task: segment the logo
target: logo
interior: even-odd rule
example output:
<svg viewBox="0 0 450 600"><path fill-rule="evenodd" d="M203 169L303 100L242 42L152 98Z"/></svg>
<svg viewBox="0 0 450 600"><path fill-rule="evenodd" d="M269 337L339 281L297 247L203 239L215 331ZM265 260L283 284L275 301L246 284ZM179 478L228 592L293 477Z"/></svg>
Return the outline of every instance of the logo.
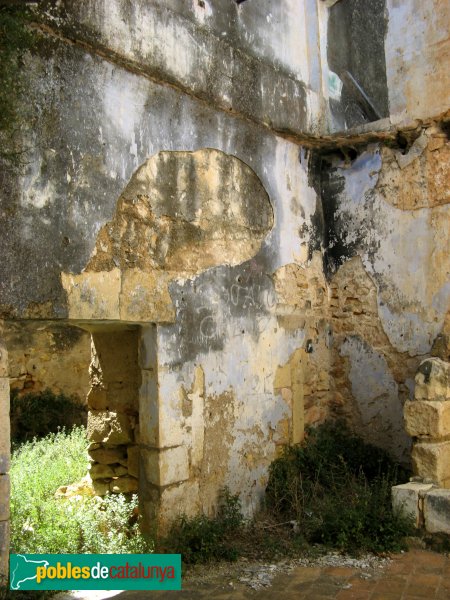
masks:
<svg viewBox="0 0 450 600"><path fill-rule="evenodd" d="M121 554L117 555L107 554L11 554L10 559L10 590L140 590L181 590L181 554Z"/></svg>

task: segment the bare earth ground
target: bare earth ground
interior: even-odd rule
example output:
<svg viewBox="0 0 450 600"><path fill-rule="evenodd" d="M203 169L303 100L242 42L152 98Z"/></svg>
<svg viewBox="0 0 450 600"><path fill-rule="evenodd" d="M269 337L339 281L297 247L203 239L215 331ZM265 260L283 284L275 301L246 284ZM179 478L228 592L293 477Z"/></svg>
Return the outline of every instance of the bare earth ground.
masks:
<svg viewBox="0 0 450 600"><path fill-rule="evenodd" d="M241 588L257 591L271 587L274 578L282 579L292 575L298 567L314 568L335 567L347 567L359 570L362 578L368 579L383 571L391 562L389 558L382 558L371 555L367 555L362 558L357 559L340 555L336 553L330 553L317 559L309 558L287 559L275 562L269 562L253 561L243 558L233 563L220 563L216 565L199 565L189 570L184 579L185 587L200 585L213 587L221 587L229 590Z"/></svg>

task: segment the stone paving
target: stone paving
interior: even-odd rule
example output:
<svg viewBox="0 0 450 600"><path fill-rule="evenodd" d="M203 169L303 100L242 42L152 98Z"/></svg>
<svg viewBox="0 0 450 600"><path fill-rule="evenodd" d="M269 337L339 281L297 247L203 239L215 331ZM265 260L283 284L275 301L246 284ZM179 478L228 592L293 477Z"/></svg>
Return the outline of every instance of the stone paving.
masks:
<svg viewBox="0 0 450 600"><path fill-rule="evenodd" d="M327 566L323 567L297 566L289 573L278 574L272 581L272 586L259 590L255 590L238 581L232 581L228 578L218 577L214 583L187 578L181 592L122 592L115 596L115 600L168 600L176 598L195 600L215 599L220 600L321 600L329 599L348 600L450 600L450 557L445 555L422 550L413 550L403 554L394 555L391 563L385 568L369 574L364 569L345 566ZM211 569L216 569L212 564Z"/></svg>

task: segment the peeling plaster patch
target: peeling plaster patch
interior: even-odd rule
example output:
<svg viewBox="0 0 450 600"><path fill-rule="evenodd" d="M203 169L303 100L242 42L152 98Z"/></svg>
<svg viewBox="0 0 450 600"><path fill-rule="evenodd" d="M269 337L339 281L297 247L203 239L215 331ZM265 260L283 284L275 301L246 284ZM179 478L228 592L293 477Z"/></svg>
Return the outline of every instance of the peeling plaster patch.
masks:
<svg viewBox="0 0 450 600"><path fill-rule="evenodd" d="M345 339L340 348L340 355L350 357L350 377L353 395L358 405L364 427L382 424L383 428L384 444L389 440L389 450L398 458L402 458L405 450L408 446L408 437L403 428L403 409L398 396L398 386L393 377L383 356L372 349L358 336L350 336Z"/></svg>
<svg viewBox="0 0 450 600"><path fill-rule="evenodd" d="M306 225L310 223L311 217L315 213L318 200L316 191L308 183L308 167L306 154L303 148L299 151L297 146L287 145L281 140L277 139L274 169L272 171L276 178L275 182L277 197L288 200L275 203L275 226L267 241L268 245L277 248L277 254L271 257L270 267L272 271L288 263L296 262L303 264L307 262L307 247L309 240L309 233ZM286 169L287 165L296 165L294 169Z"/></svg>
<svg viewBox="0 0 450 600"><path fill-rule="evenodd" d="M204 374L204 428L207 436L209 418L216 422L215 412L220 406L207 398L232 398L233 424L225 426L230 448L222 452L222 456L229 456L228 463L223 471L209 467L207 445L201 466L197 464L202 473L208 473L209 468L220 477L213 485L199 483L206 508L214 505L217 488L227 484L233 493L240 493L245 513L249 516L258 506L266 485L268 466L276 455L276 444L290 442L287 427L283 438L283 424L289 421L292 408L283 397L273 391L274 376L280 362L285 363L296 349L304 345L305 333L302 329L287 332L279 326L275 314L266 313L256 306L258 278L245 280L250 274L242 266L231 269L220 267L200 275L186 287L178 289L174 295L178 300L184 299L179 317L193 330L178 325L158 326L158 348L160 396L164 399L160 421L167 432L165 443L176 444L184 443L190 447L193 456L199 453L193 448L201 442L193 439L192 418L186 405L186 395L178 390L195 379L195 372L199 364ZM228 317L223 317L224 327L220 334L220 346L216 345L213 339L204 339L201 345L197 340L181 357L178 351L184 337L192 340L192 334L208 313L216 319L223 311L230 313ZM236 276L229 279L234 290L216 287L227 270ZM197 292L190 316L190 298L194 288ZM225 425L222 424L220 437L224 435ZM205 312L205 301L212 313ZM257 332L254 328L255 321L260 324ZM201 425L198 414L196 428ZM240 285L235 277L242 279ZM199 312L194 309L203 307Z"/></svg>
<svg viewBox="0 0 450 600"><path fill-rule="evenodd" d="M408 352L413 356L429 353L435 339L442 327L446 311L443 308L444 302L448 302L450 295L450 284L445 284L434 297L432 302L433 308L433 313L442 314L442 320L437 317L430 319L430 306L427 315L424 308L419 314L405 310L400 311L397 302L392 308L387 301L379 300L379 315L391 343L400 352ZM445 301L443 302L434 302L438 298ZM405 298L405 306L409 302ZM425 322L428 327L423 327Z"/></svg>
<svg viewBox="0 0 450 600"><path fill-rule="evenodd" d="M264 239L273 226L273 211L268 195L253 170L237 158L212 149L204 149L194 152L160 152L138 169L120 197L112 220L105 224L98 233L96 245L84 272L79 275L64 275L64 288L68 291L70 304L69 315L74 320L87 311L95 319L95 308L101 312L101 319L117 319L117 305L121 320L136 322L173 322L174 312L168 286L179 277L186 281L194 275L218 264L237 265L257 254ZM226 288L228 306L231 314L238 314L241 304L243 309L263 306L269 302L270 285L261 286L264 275L264 266L254 262ZM107 305L101 305L85 294L77 297L70 293L70 282L87 280L83 288L92 290L108 279L108 273L117 270L120 274L120 299L110 297L116 311L110 318L105 312ZM199 296L194 296L191 308L197 312L205 311L197 330L192 336L183 335L183 344L189 344L198 337L202 344L214 338L220 346L221 331L226 323L209 311L210 299L205 297L204 306L198 307ZM257 286L247 285L249 277L262 280ZM187 314L182 300L178 304L178 314ZM181 286L174 283L174 291Z"/></svg>
<svg viewBox="0 0 450 600"><path fill-rule="evenodd" d="M382 166L381 156L378 148L374 146L369 146L368 150L359 155L352 164L345 177L346 181L345 190L346 194L354 200L354 201L364 199L367 192L374 188L378 180L378 174Z"/></svg>
<svg viewBox="0 0 450 600"><path fill-rule="evenodd" d="M255 258L248 262L234 267L223 266L208 270L196 277L181 283L173 283L170 288L172 297L176 298L176 323L167 333L167 338L163 348L165 360L172 365L186 361L198 354L222 349L226 340L234 338L241 340L248 336L256 340L269 326L276 301L272 280L266 275L264 264Z"/></svg>
<svg viewBox="0 0 450 600"><path fill-rule="evenodd" d="M105 138L114 138L118 136L127 141L129 145L129 152L134 158L134 166L138 167L138 149L136 137L139 133L144 115L148 92L147 87L144 82L134 75L126 73L115 74L111 67L111 76L102 87L104 91L103 95L104 127L106 133ZM106 148L106 167L108 171L114 170L120 162L118 158L123 156L123 148ZM126 173L122 167L122 178L126 178Z"/></svg>
<svg viewBox="0 0 450 600"><path fill-rule="evenodd" d="M373 225L374 213L371 193L376 185L381 165L381 160L378 149L372 145L368 150L359 156L349 165L345 164L339 157L333 156L328 160L324 161L321 166L315 165L312 169L320 168L321 186L323 198L322 204L314 218L315 237L319 237L323 226L324 262L324 270L329 280L341 264L358 253L363 246L370 256L375 253L379 243L380 232ZM314 242L315 248L320 244L317 238Z"/></svg>
<svg viewBox="0 0 450 600"><path fill-rule="evenodd" d="M391 227L384 229L385 234L380 240L380 249L372 259L364 255L364 266L377 282L379 313L385 330L393 346L401 352L408 351L411 355L424 354L430 351L434 339L442 327L450 297L450 288L446 275L449 258L448 252L440 248L440 244L435 242L436 237L442 240L447 238L448 212L444 207L432 209L436 217L440 212L441 218L436 218L434 225L430 221L431 210L402 211L393 208L380 198L374 204L381 218L386 224L391 223Z"/></svg>
<svg viewBox="0 0 450 600"><path fill-rule="evenodd" d="M94 254L87 267L88 270L109 270L116 261L122 268L137 267L144 270L157 269L194 273L218 264L239 264L257 253L264 238L271 229L273 222L273 212L268 196L256 175L248 166L237 158L212 149L204 149L193 152L161 152L144 163L135 173L119 199L113 220L102 228Z"/></svg>
<svg viewBox="0 0 450 600"><path fill-rule="evenodd" d="M445 140L443 132L436 128L431 127L415 141L408 154L404 155L398 151L383 146L382 151L383 168L378 181L377 191L381 193L386 201L394 206L403 210L414 210L424 208L430 208L450 203L450 143ZM424 139L428 141L428 146L421 151ZM415 145L422 140L417 150ZM401 161L406 158L406 162Z"/></svg>
<svg viewBox="0 0 450 600"><path fill-rule="evenodd" d="M328 174L331 190L338 180L339 186L330 200L335 203L334 220L326 219L327 225L334 233L326 252L333 252L334 239L339 241L339 254L335 256L335 260L359 254L366 270L376 283L379 314L385 331L392 345L400 352L409 352L412 356L429 352L434 339L442 327L450 296L450 291L446 274L450 256L443 246L443 240L448 239L448 207L438 206L430 209L403 210L393 207L383 196L390 192L384 186L383 193L375 188L381 166L380 150L373 146L347 168L340 166L331 167Z"/></svg>

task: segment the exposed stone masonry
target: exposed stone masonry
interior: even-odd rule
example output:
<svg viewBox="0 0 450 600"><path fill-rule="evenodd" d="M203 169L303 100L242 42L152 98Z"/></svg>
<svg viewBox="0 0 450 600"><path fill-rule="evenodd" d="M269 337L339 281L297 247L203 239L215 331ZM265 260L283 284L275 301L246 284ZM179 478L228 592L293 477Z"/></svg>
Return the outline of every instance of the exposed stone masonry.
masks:
<svg viewBox="0 0 450 600"><path fill-rule="evenodd" d="M416 475L428 480L441 487L450 489L450 364L437 358L431 358L421 362L415 381L415 400L405 402L404 412L406 432L415 439L412 452L413 467Z"/></svg>
<svg viewBox="0 0 450 600"><path fill-rule="evenodd" d="M135 329L118 330L114 331L97 331L92 333L92 358L90 368L91 388L87 397L89 411L88 420L89 455L91 459L90 474L95 492L101 496L108 492L138 492L139 464L139 397L140 375L138 367L138 345L139 331Z"/></svg>
<svg viewBox="0 0 450 600"><path fill-rule="evenodd" d="M18 144L28 149L22 170L2 169L0 220L0 318L14 320L20 332L22 320L85 327L92 332L91 390L88 395L91 477L97 493L138 490L144 523L164 527L178 514L214 514L221 487L240 495L244 513L249 516L261 505L270 464L284 444L301 441L306 426L343 415L361 435L407 463L411 444L402 424L403 405L414 397L414 376L421 361L433 354L449 361L448 271L449 185L448 27L450 4L441 1L393 0L271 2L270 15L261 2L196 2L65 0L37 3L35 30L39 42L24 58L23 96L17 98L17 111L30 116L18 129ZM435 481L448 481L440 451L448 447L446 407L422 398L416 408L416 467L421 444ZM28 354L36 342L25 338L25 351L13 351L12 373L16 387L41 384ZM0 374L1 448L7 464L0 470L1 498L8 497L8 381ZM348 71L383 118L373 123L360 94L349 100ZM0 545L7 549L7 507L0 505ZM437 491L428 490L424 507Z"/></svg>
<svg viewBox="0 0 450 600"><path fill-rule="evenodd" d="M393 488L393 505L402 508L414 516L417 527L423 527L430 533L450 533L450 368L450 364L438 358L425 359L420 365L415 380L415 399L405 403L404 412L406 430L414 439L412 455L415 478L410 482Z"/></svg>
<svg viewBox="0 0 450 600"><path fill-rule="evenodd" d="M20 393L40 392L47 388L56 393L63 393L67 396L76 397L80 403L84 403L89 389L89 377L87 368L90 358L90 336L88 332L78 328L61 324L41 322L17 322L9 321L5 326L4 339L9 351L9 372L11 388L16 390Z"/></svg>

